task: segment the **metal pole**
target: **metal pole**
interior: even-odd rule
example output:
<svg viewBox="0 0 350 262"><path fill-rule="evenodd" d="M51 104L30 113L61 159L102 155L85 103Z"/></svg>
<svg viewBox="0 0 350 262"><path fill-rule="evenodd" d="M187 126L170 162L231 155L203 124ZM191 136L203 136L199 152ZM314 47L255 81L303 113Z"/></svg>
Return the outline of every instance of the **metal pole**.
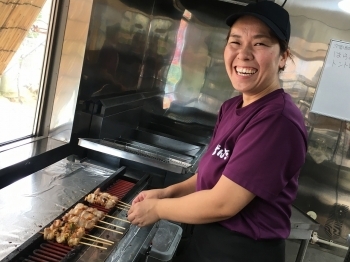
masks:
<svg viewBox="0 0 350 262"><path fill-rule="evenodd" d="M298 262L302 262L304 259L306 252L308 246L309 240L304 240L306 239L302 240L301 241L301 242L298 252L297 256L295 261Z"/></svg>

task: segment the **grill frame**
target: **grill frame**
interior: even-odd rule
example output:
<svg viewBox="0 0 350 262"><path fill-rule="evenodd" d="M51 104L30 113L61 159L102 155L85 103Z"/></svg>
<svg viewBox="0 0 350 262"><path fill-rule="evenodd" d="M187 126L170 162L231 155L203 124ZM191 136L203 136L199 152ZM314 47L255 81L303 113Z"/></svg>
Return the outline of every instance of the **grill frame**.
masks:
<svg viewBox="0 0 350 262"><path fill-rule="evenodd" d="M126 169L127 168L123 166L117 170L105 180L93 189L67 209L55 218L21 245L5 257L1 262L14 261L39 261L37 260L31 260L30 258L35 250L40 249L40 245L46 243L52 243L57 244L63 246L67 248L68 246L56 243L56 242L44 240L41 233L42 229L50 226L54 220L62 218L65 213L74 208L77 203L82 203L86 204L85 197L87 195L94 192L98 187L103 191L108 191L109 187L110 187L119 180L122 180L130 182L135 183L133 187L127 192L121 200L124 202L129 202L136 193L142 188L148 185L148 180L150 176L146 173L140 180L136 180L132 178L125 176ZM89 247L83 245L79 245L72 248L61 261L62 262L71 261ZM102 230L95 228L88 232L91 234L95 234ZM115 207L109 210L108 209L108 214L114 213L118 209ZM127 228L123 236L129 232Z"/></svg>

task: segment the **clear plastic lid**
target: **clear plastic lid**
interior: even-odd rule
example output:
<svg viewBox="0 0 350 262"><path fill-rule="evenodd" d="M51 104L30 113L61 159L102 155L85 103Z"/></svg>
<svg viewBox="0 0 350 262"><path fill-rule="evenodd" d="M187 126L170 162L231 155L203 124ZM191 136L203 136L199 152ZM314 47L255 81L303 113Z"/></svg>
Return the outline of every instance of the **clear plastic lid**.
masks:
<svg viewBox="0 0 350 262"><path fill-rule="evenodd" d="M152 247L149 255L162 261L168 261L172 258L174 254L181 237L182 233L182 229L180 226L165 220L161 220L159 223L159 227L152 241Z"/></svg>

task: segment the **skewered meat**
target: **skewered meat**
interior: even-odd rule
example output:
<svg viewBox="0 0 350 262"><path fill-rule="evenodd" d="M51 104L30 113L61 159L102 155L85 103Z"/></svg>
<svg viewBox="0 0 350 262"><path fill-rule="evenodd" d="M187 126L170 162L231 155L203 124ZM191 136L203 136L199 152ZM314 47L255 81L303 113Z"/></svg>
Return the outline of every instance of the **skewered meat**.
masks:
<svg viewBox="0 0 350 262"><path fill-rule="evenodd" d="M106 192L101 192L99 187L94 192L86 196L85 199L88 202L93 204L97 204L109 209L113 207L117 204L119 200L118 197L112 195Z"/></svg>
<svg viewBox="0 0 350 262"><path fill-rule="evenodd" d="M52 240L55 239L57 231L57 229L45 228L44 231L44 239L48 240Z"/></svg>
<svg viewBox="0 0 350 262"><path fill-rule="evenodd" d="M62 217L63 221L74 223L78 225L80 227L82 227L86 229L92 229L98 221L102 219L105 215L105 213L95 208L91 208L80 203L77 205Z"/></svg>
<svg viewBox="0 0 350 262"><path fill-rule="evenodd" d="M66 243L70 246L73 246L78 244L81 238L85 233L85 228L81 227L80 227L74 223L70 222L64 223L64 221L59 220L55 220L50 227L44 229L44 239L49 240L56 240L56 242L61 243Z"/></svg>
<svg viewBox="0 0 350 262"><path fill-rule="evenodd" d="M51 240L55 239L55 238L57 234L58 229L63 225L63 221L62 221L58 219L57 220L53 220L55 221L50 225L50 227L44 229L44 239Z"/></svg>

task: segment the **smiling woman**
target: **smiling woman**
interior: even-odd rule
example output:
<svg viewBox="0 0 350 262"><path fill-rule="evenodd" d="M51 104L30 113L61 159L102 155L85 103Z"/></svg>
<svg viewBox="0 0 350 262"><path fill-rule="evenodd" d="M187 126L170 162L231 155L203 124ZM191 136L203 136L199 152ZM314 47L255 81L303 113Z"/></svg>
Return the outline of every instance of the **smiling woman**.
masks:
<svg viewBox="0 0 350 262"><path fill-rule="evenodd" d="M44 1L32 1L33 5L13 5L13 3L0 3L0 15L3 19L8 12L9 16L14 14L23 15L31 11L36 16L31 19L28 13L25 20L21 19L16 22L21 21L24 25L16 25L10 23L12 16L4 20L0 18L0 38L5 39L10 38L11 41L6 41L12 46L3 46L0 42L0 50L4 51L0 55L1 64L0 65L0 124L2 128L0 130L0 145L8 142L17 140L26 137L32 136L34 133L38 101L41 88L41 81L43 69L47 38L47 33L51 12L51 6L52 0L47 0L43 6ZM22 43L20 38L16 39L10 35L5 38L4 33L11 34L10 30L18 28L25 33ZM7 32L3 32L6 28Z"/></svg>
<svg viewBox="0 0 350 262"><path fill-rule="evenodd" d="M222 104L210 143L198 166L197 174L185 181L166 188L141 192L134 200L128 214L129 221L136 225L145 226L161 219L166 219L195 225L191 240L185 251L174 261L189 262L206 261L215 262L224 261L239 262L244 261L279 262L284 261L284 251L285 239L289 236L290 228L291 205L296 196L300 169L305 161L307 145L307 134L303 117L290 96L281 89L278 72L284 68L289 54L288 46L281 43L288 43L290 35L289 13L273 1L263 1L245 6L241 12L231 15L226 21L230 31L224 53L225 68L233 86L242 94L229 99Z"/></svg>

